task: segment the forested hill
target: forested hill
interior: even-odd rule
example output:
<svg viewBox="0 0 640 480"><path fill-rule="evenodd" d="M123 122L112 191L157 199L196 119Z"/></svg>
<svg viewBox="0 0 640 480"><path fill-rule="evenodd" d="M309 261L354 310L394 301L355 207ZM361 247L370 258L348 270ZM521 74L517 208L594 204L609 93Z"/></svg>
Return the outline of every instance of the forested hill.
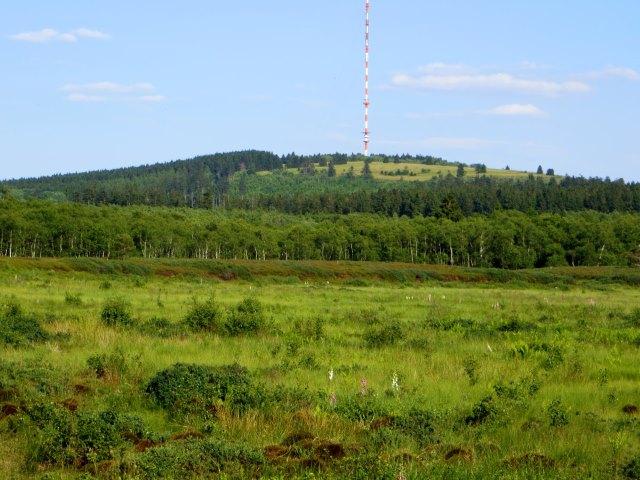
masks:
<svg viewBox="0 0 640 480"><path fill-rule="evenodd" d="M302 156L292 153L280 156L269 152L250 150L200 156L190 159L133 167L78 173L56 175L45 177L10 180L0 183L13 190L22 198L33 198L71 201L92 204L115 204L119 205L142 204L160 206L208 207L221 205L226 201L235 174L241 172L251 175L263 172L283 171L288 169L297 170L304 174L313 174L319 168L341 165L363 159L362 155L351 155L341 154ZM411 157L405 156L376 156L377 161L398 163L400 160L427 165L453 165L439 158L426 156Z"/></svg>
<svg viewBox="0 0 640 480"><path fill-rule="evenodd" d="M182 207L205 209L266 209L295 214L326 214L373 213L388 216L432 216L457 220L475 214L486 215L498 210L558 213L584 211L640 213L640 184L608 179L591 179L555 176L551 168L544 175L540 166L537 174L490 169L481 164L469 165L451 163L436 157L424 156L373 156L366 160L360 155L339 154L306 156L291 154L281 156L261 151L244 151L203 156L161 164L2 182L0 186L5 194L20 199L35 198L98 205L136 205Z"/></svg>

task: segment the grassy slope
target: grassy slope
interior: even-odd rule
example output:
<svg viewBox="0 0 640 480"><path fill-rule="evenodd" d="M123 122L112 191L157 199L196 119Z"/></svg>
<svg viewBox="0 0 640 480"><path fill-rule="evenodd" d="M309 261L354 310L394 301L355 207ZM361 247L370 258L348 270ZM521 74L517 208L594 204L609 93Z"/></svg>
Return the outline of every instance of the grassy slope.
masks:
<svg viewBox="0 0 640 480"><path fill-rule="evenodd" d="M617 284L640 285L640 273L636 267L557 267L517 270L471 268L454 266L382 262L275 261L231 260L218 261L208 260L162 259L150 260L144 259L110 260L90 258L12 258L0 257L0 273L7 275L27 269L66 272L83 272L119 275L172 277L177 276L230 280L237 279L260 281L264 280L279 283L302 280L325 281L336 281L343 284L358 284L365 285L371 282L388 281L406 284L431 280L443 282L506 282L557 285L587 284L591 286Z"/></svg>
<svg viewBox="0 0 640 480"><path fill-rule="evenodd" d="M61 381L59 392L47 401L60 402L70 396L78 400L80 410L95 411L107 408L142 415L150 429L163 435L203 429L203 422L195 417L171 420L140 395L145 383L154 373L177 362L220 365L239 362L270 389L277 385L319 393L316 407L274 407L268 411L253 411L243 417L219 415L215 436L261 448L278 443L299 428L343 444L354 459L373 446L385 463L415 479L430 476L457 478L555 478L618 477L625 462L640 451L636 419L620 412L623 405L639 402L640 376L637 367L638 347L632 343L639 331L624 320L631 306L640 304L640 292L633 288L602 284L531 286L478 283L414 283L375 282L360 286L326 280L323 275L309 275L306 281L288 278L285 264L282 279L257 275L250 280L226 282L200 274L200 264L146 263L153 276L101 274L73 270L66 261L21 261L4 261L0 276L3 303L12 298L44 320L47 331L69 333L69 339L4 351L3 360L27 369L42 364ZM229 310L247 295L262 301L274 326L259 336L228 338L202 334L179 338L156 338L129 328L110 328L99 323L100 311L105 301L118 296L130 302L133 315L141 322L158 315L179 323L195 299L204 300L212 295ZM341 404L359 392L361 377L366 377L372 402L380 402L396 416L414 406L437 413L435 441L422 446L392 432L372 430L368 423L350 422L332 412L326 399L333 392ZM496 385L532 380L540 388L532 395L520 390L512 400L499 400L495 421L468 427L463 420ZM0 452L4 452L1 468L10 478L38 478L39 474L22 473L24 451L29 451L28 430L12 433L7 419L0 421ZM120 376L98 380L87 368L87 358L95 353L125 352L128 368ZM404 337L379 348L366 345L365 334L391 322L400 324ZM569 424L551 428L551 405L557 398ZM287 468L276 462L269 467L295 477L299 465L293 460ZM323 335L315 339L308 327L319 317L324 322ZM557 346L561 359L534 345ZM392 374L399 375L399 393L390 391ZM73 478L75 470L54 470L60 478ZM327 476L342 464L329 462L322 471ZM78 394L71 386L86 385L89 393ZM531 463L530 458L544 458L548 466ZM500 329L515 320L521 328ZM330 368L337 373L332 383L326 376ZM364 272L377 267L351 264ZM69 294L79 298L79 302L65 301ZM458 448L459 458L445 459ZM471 383L471 369L477 380Z"/></svg>

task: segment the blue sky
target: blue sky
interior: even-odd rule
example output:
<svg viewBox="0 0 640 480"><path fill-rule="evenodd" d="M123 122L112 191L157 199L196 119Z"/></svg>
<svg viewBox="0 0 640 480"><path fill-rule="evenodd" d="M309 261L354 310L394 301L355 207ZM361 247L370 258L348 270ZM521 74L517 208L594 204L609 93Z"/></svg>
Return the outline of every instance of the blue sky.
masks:
<svg viewBox="0 0 640 480"><path fill-rule="evenodd" d="M221 1L23 0L4 3L0 22L0 178L28 177L162 162L210 153L251 149L301 153L362 152L364 77L364 0L293 1ZM371 0L370 109L371 153L436 155L448 160L533 171L540 165L564 174L640 180L640 3L632 0L486 0L431 1L405 0Z"/></svg>

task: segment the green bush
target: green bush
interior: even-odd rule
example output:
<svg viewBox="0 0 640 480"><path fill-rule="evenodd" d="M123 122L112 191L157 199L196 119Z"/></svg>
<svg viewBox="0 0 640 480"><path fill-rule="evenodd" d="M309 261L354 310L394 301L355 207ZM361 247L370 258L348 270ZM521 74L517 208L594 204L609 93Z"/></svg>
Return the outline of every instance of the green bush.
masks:
<svg viewBox="0 0 640 480"><path fill-rule="evenodd" d="M28 408L28 416L31 421L32 435L27 457L27 464L49 464L60 465L96 463L113 458L117 448L128 440L137 441L150 437L142 419L134 415L121 415L109 410L100 412L79 412L76 417L67 408L54 404L36 404Z"/></svg>
<svg viewBox="0 0 640 480"><path fill-rule="evenodd" d="M188 330L185 323L174 323L163 317L153 317L140 325L138 328L140 333L151 336L163 338L168 338L185 336L188 332Z"/></svg>
<svg viewBox="0 0 640 480"><path fill-rule="evenodd" d="M495 417L498 413L498 408L494 399L491 395L483 398L480 402L473 406L471 414L464 418L467 425L476 425L487 422Z"/></svg>
<svg viewBox="0 0 640 480"><path fill-rule="evenodd" d="M1 307L0 314L0 343L15 346L22 346L34 342L43 342L48 340L51 336L43 328L34 315L24 313L21 308L17 303L11 302Z"/></svg>
<svg viewBox="0 0 640 480"><path fill-rule="evenodd" d="M180 479L203 478L216 478L220 474L227 471L232 478L258 478L261 466L266 462L262 451L240 444L236 444L225 441L190 438L183 441L171 443L164 446L147 450L135 459L136 470L140 473L142 478L163 478Z"/></svg>
<svg viewBox="0 0 640 480"><path fill-rule="evenodd" d="M365 333L364 337L367 347L372 348L379 348L396 344L404 338L404 333L401 324L397 321L392 321L379 326L371 328Z"/></svg>
<svg viewBox="0 0 640 480"><path fill-rule="evenodd" d="M224 324L223 319L224 316L223 311L213 298L199 304L194 298L193 304L186 316L184 322L191 332L199 332L222 333L222 328Z"/></svg>
<svg viewBox="0 0 640 480"><path fill-rule="evenodd" d="M82 305L82 300L80 296L80 294L73 294L69 292L65 292L65 303L69 305L78 306Z"/></svg>
<svg viewBox="0 0 640 480"><path fill-rule="evenodd" d="M355 421L369 422L377 418L389 417L389 411L383 403L373 395L365 395L357 394L343 399L337 398L335 411L340 415L350 420Z"/></svg>
<svg viewBox="0 0 640 480"><path fill-rule="evenodd" d="M640 480L640 455L637 456L630 460L623 468L623 473L626 478L634 480Z"/></svg>
<svg viewBox="0 0 640 480"><path fill-rule="evenodd" d="M33 434L30 438L30 443L27 449L27 465L36 464L43 464L66 465L72 463L76 457L73 447L74 418L70 411L63 407L53 404L37 404L28 408L27 413L34 429Z"/></svg>
<svg viewBox="0 0 640 480"><path fill-rule="evenodd" d="M127 369L127 360L124 354L121 351L117 350L110 354L97 354L90 356L87 360L87 365L91 370L95 372L96 376L100 378L113 377L125 373Z"/></svg>
<svg viewBox="0 0 640 480"><path fill-rule="evenodd" d="M114 413L110 411L98 412L80 413L77 420L77 452L80 459L83 464L100 462L112 458L114 449L123 442L118 427L118 416Z"/></svg>
<svg viewBox="0 0 640 480"><path fill-rule="evenodd" d="M434 426L434 415L430 412L413 407L403 415L393 419L392 426L398 429L403 433L413 438L421 447L433 442Z"/></svg>
<svg viewBox="0 0 640 480"><path fill-rule="evenodd" d="M148 382L145 390L159 405L175 414L191 412L204 415L219 401L226 402L228 406L238 413L243 413L247 408L257 407L266 402L266 396L263 390L258 386L253 385L249 377L247 369L236 364L223 366L212 366L178 363L158 373Z"/></svg>
<svg viewBox="0 0 640 480"><path fill-rule="evenodd" d="M130 305L126 300L118 298L112 298L105 303L101 313L101 319L103 323L109 326L126 326L131 325L134 323L130 313Z"/></svg>
<svg viewBox="0 0 640 480"><path fill-rule="evenodd" d="M225 330L228 335L233 336L255 333L264 327L265 323L265 317L262 305L257 299L251 298L247 298L242 301L230 315L225 323Z"/></svg>
<svg viewBox="0 0 640 480"><path fill-rule="evenodd" d="M553 427L561 427L569 424L568 413L562 402L559 398L555 398L550 404L547 409L547 415L550 421L550 425Z"/></svg>

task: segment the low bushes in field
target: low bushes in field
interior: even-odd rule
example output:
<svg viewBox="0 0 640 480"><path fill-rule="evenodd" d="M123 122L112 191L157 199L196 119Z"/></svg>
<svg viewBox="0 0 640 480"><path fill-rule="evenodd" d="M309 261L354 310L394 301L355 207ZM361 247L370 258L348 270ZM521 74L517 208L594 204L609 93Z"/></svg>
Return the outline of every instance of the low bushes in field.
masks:
<svg viewBox="0 0 640 480"><path fill-rule="evenodd" d="M225 333L231 336L235 336L254 333L264 328L266 322L262 304L256 298L246 298L237 305L235 309L231 311L224 325Z"/></svg>
<svg viewBox="0 0 640 480"><path fill-rule="evenodd" d="M33 314L24 313L19 303L10 302L0 307L0 343L17 347L27 345L34 342L43 342L49 340L50 336Z"/></svg>
<svg viewBox="0 0 640 480"><path fill-rule="evenodd" d="M106 301L101 312L101 319L104 324L108 326L129 326L133 324L134 320L131 315L130 310L131 306L127 300L120 298L113 298Z"/></svg>
<svg viewBox="0 0 640 480"><path fill-rule="evenodd" d="M226 472L233 478L258 478L258 473L265 462L265 457L261 450L244 445L213 439L189 438L182 441L175 442L147 450L135 459L136 471L140 473L143 478L168 478L172 479L211 478Z"/></svg>
<svg viewBox="0 0 640 480"><path fill-rule="evenodd" d="M193 332L197 332L222 333L224 324L224 311L220 305L212 298L204 302L199 302L194 299L193 303L184 320L185 325Z"/></svg>
<svg viewBox="0 0 640 480"><path fill-rule="evenodd" d="M117 378L126 372L128 368L127 359L122 351L117 350L109 354L94 354L87 359L87 365L95 374L98 378L111 379Z"/></svg>
<svg viewBox="0 0 640 480"><path fill-rule="evenodd" d="M380 418L385 418L389 416L390 412L389 408L377 396L372 394L367 395L355 394L338 401L335 410L337 414L351 421L370 422Z"/></svg>
<svg viewBox="0 0 640 480"><path fill-rule="evenodd" d="M33 430L27 454L27 465L43 464L56 465L85 465L112 459L118 447L132 442L136 443L152 436L141 418L135 415L121 414L108 410L96 412L80 412L76 414L61 405L51 403L49 404L35 404L27 408L27 417Z"/></svg>
<svg viewBox="0 0 640 480"><path fill-rule="evenodd" d="M267 402L267 396L261 386L252 383L247 369L237 364L221 366L213 366L177 363L170 367L157 373L147 384L145 391L155 402L175 415L186 413L194 413L205 416L214 415L218 405L222 403L236 413L242 413L248 409L258 407Z"/></svg>
<svg viewBox="0 0 640 480"><path fill-rule="evenodd" d="M234 308L228 312L212 298L204 302L199 302L194 299L193 304L184 319L184 323L191 332L204 332L230 336L237 336L257 333L266 327L266 316L261 302L254 298L250 297L243 300Z"/></svg>
<svg viewBox="0 0 640 480"><path fill-rule="evenodd" d="M640 454L633 458L627 463L623 466L622 471L626 479L640 480Z"/></svg>
<svg viewBox="0 0 640 480"><path fill-rule="evenodd" d="M367 347L372 348L378 348L386 346L394 345L404 339L404 331L400 321L392 320L379 325L371 326L365 333L364 337Z"/></svg>
<svg viewBox="0 0 640 480"><path fill-rule="evenodd" d="M143 322L138 325L138 330L143 334L156 337L164 338L181 337L186 335L190 332L188 326L185 322L177 323L172 322L164 317L153 317L148 320Z"/></svg>

